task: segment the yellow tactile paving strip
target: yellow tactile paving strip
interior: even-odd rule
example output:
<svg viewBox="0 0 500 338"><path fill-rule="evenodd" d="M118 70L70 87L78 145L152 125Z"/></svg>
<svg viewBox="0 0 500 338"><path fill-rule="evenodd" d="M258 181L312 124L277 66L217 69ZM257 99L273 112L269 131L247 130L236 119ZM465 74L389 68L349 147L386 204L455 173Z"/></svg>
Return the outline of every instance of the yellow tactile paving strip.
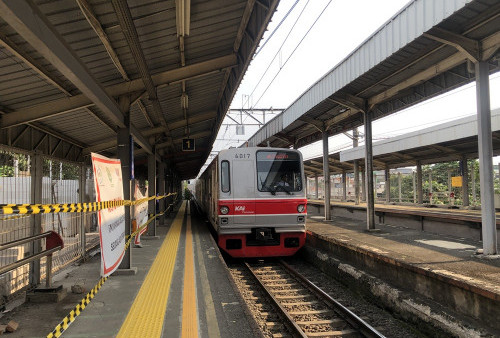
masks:
<svg viewBox="0 0 500 338"><path fill-rule="evenodd" d="M183 202L175 219L144 281L120 330L117 337L159 337L161 336L164 319L174 268L179 240L182 228L184 214L187 202Z"/></svg>
<svg viewBox="0 0 500 338"><path fill-rule="evenodd" d="M194 265L193 242L193 236L191 226L191 221L189 205L188 205L186 237L185 254L184 285L183 283L183 300L182 323L182 327L181 336L184 338L198 337L198 319L196 303L196 291L195 286Z"/></svg>

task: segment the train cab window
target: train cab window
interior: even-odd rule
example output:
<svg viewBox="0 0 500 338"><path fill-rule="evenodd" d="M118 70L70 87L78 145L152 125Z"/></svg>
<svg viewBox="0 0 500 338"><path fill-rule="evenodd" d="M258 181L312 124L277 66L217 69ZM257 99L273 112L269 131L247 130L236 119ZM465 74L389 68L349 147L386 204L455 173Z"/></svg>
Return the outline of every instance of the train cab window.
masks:
<svg viewBox="0 0 500 338"><path fill-rule="evenodd" d="M221 190L226 193L230 191L230 177L229 162L227 161L222 161L221 164Z"/></svg>
<svg viewBox="0 0 500 338"><path fill-rule="evenodd" d="M257 164L257 175L258 191L267 191L274 194L278 191L282 191L289 193L303 190L301 164L300 157L298 153L290 151L258 151L256 156Z"/></svg>

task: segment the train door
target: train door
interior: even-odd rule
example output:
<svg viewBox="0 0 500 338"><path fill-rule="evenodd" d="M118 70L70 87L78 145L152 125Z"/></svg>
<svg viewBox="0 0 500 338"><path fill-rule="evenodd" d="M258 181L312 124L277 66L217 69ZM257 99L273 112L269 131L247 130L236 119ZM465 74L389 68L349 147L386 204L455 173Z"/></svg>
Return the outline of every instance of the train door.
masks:
<svg viewBox="0 0 500 338"><path fill-rule="evenodd" d="M254 160L235 159L232 163L232 175L234 184L232 189L233 193L234 218L233 222L236 224L255 224L255 175Z"/></svg>

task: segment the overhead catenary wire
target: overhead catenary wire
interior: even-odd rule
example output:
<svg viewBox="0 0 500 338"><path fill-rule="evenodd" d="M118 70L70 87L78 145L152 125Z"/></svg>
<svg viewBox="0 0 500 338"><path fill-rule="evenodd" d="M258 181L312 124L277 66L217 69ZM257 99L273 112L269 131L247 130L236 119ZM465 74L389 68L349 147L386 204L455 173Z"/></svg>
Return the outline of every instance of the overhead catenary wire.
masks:
<svg viewBox="0 0 500 338"><path fill-rule="evenodd" d="M285 15L272 32L269 36L264 42L262 46L255 52L254 57L258 55L260 51L264 48L268 41L271 40L271 39L275 33L286 20L289 15L293 10L297 4L298 4L299 0L296 0L295 2L288 11Z"/></svg>
<svg viewBox="0 0 500 338"><path fill-rule="evenodd" d="M247 97L247 103L252 96L255 91L258 87L270 68L276 58L280 53L284 45L293 31L296 25L302 16L310 1L311 0L308 0L302 9L289 31L278 50L275 54L271 61L269 62L267 67L263 74L261 76L257 83L254 87L251 93ZM257 104L255 103L254 107ZM281 70L282 66L280 66Z"/></svg>
<svg viewBox="0 0 500 338"><path fill-rule="evenodd" d="M315 25L321 17L333 0L330 0L326 5L312 24L299 42L285 61L280 67L278 71L273 78L261 95L257 101L256 100L255 105L257 105L261 99L266 93L269 88L277 77L281 71L290 59L301 44Z"/></svg>

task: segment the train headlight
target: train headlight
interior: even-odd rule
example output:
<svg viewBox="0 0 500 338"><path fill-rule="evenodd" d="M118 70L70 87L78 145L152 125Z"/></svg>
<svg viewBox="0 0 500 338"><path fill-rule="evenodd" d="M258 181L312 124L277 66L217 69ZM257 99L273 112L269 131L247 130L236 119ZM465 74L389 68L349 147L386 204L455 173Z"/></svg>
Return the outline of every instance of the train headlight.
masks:
<svg viewBox="0 0 500 338"><path fill-rule="evenodd" d="M300 213L304 212L305 208L305 205L301 204L300 203L297 207L297 211Z"/></svg>
<svg viewBox="0 0 500 338"><path fill-rule="evenodd" d="M221 214L225 215L229 212L229 208L226 206L221 206L220 209Z"/></svg>

